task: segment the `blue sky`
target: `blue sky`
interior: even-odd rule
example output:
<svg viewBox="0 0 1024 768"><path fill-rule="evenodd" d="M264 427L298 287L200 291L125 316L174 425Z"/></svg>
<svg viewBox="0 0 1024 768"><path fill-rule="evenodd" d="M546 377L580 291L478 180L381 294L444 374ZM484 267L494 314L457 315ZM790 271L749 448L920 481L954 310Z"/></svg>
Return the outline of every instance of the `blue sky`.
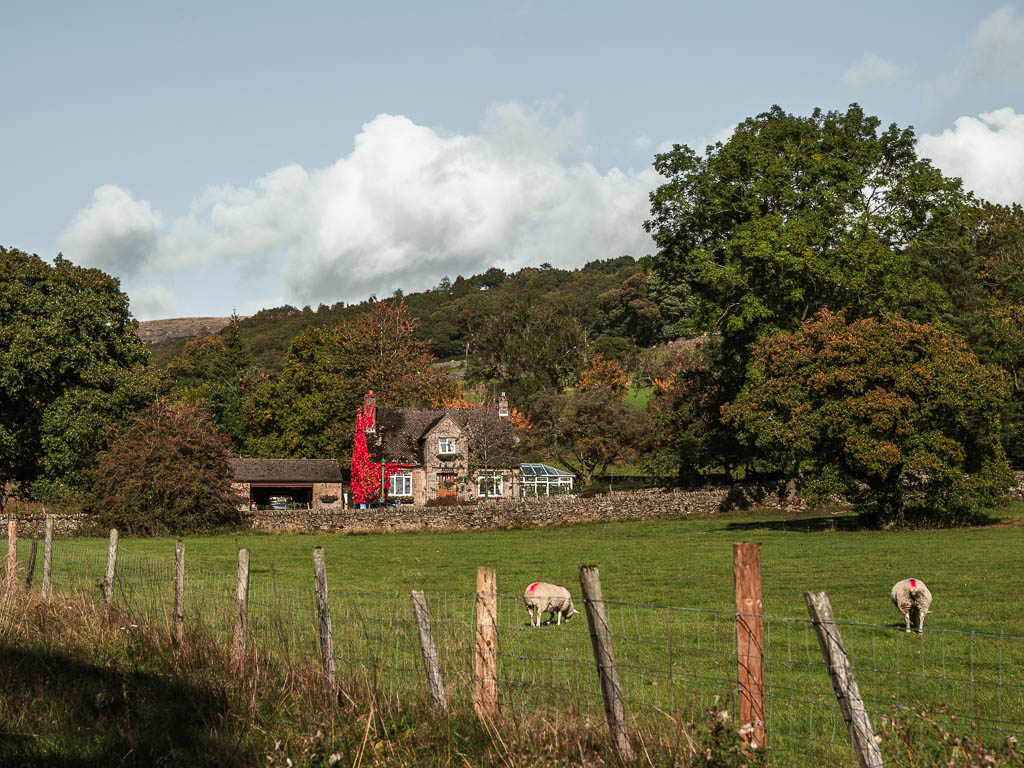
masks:
<svg viewBox="0 0 1024 768"><path fill-rule="evenodd" d="M57 3L0 1L0 94L6 115L0 126L0 244L102 268L120 277L139 319L252 312L284 303L317 305L430 287L442 277L544 262L570 267L595 258L651 252L642 224L657 177L651 168L653 153L675 141L701 145L726 136L737 122L777 104L796 114L858 102L885 122L916 127L920 151L983 196L1001 202L1024 201L1024 7L991 3L644 3L556 2L388 3Z"/></svg>

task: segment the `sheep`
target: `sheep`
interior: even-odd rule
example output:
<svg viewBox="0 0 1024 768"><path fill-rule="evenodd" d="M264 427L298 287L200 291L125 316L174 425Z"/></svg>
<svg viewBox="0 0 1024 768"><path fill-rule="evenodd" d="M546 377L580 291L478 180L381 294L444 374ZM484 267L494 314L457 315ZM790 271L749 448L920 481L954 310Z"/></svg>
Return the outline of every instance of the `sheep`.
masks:
<svg viewBox="0 0 1024 768"><path fill-rule="evenodd" d="M524 593L524 601L532 626L540 626L541 613L550 613L548 624L557 617L557 623L561 625L563 617L566 621L579 612L575 609L569 591L564 587L543 582L534 582L527 587Z"/></svg>
<svg viewBox="0 0 1024 768"><path fill-rule="evenodd" d="M908 578L896 583L891 589L891 598L894 604L903 615L906 622L906 633L911 632L911 626L912 616L914 616L918 634L923 632L923 624L925 615L929 612L932 596L929 590L921 580L913 578Z"/></svg>

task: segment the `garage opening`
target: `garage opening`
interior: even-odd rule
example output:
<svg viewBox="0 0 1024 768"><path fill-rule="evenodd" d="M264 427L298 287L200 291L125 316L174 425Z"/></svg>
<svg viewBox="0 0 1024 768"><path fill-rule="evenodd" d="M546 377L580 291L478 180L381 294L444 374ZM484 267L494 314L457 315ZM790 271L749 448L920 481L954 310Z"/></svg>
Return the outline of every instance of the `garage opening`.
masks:
<svg viewBox="0 0 1024 768"><path fill-rule="evenodd" d="M263 484L251 483L250 488L250 505L254 504L259 509L311 509L313 496L313 484Z"/></svg>

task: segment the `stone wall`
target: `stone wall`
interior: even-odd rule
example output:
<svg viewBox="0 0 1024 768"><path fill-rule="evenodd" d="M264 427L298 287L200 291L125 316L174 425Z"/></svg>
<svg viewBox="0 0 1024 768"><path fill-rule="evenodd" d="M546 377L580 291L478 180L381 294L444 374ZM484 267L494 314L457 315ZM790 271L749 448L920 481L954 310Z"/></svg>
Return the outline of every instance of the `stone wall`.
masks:
<svg viewBox="0 0 1024 768"><path fill-rule="evenodd" d="M265 510L244 514L250 528L258 530L320 530L352 532L429 530L472 530L518 528L571 523L624 521L680 517L695 514L710 514L738 507L755 506L776 509L803 509L802 499L788 504L780 494L780 485L738 485L713 486L696 489L645 489L590 496L563 496L485 501L461 506L445 507L405 505L373 509L344 510L326 507L310 510ZM17 519L19 537L43 536L45 523L42 514L20 515L0 515L0 525L5 529L9 519ZM55 520L56 535L71 535L77 531L84 517L80 514L56 514ZM1024 498L1024 471L1016 471L1017 487L1006 494L1012 498Z"/></svg>

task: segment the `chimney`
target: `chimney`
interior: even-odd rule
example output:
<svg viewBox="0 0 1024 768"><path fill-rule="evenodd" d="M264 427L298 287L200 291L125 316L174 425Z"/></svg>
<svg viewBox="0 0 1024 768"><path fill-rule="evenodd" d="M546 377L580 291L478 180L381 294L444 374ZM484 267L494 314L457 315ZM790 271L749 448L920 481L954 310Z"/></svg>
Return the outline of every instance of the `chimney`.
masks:
<svg viewBox="0 0 1024 768"><path fill-rule="evenodd" d="M504 391L501 393L498 399L498 417L504 419L509 419L509 408L508 399Z"/></svg>
<svg viewBox="0 0 1024 768"><path fill-rule="evenodd" d="M363 413L363 417L365 421L365 432L376 433L376 402L374 393L371 389L364 397Z"/></svg>

